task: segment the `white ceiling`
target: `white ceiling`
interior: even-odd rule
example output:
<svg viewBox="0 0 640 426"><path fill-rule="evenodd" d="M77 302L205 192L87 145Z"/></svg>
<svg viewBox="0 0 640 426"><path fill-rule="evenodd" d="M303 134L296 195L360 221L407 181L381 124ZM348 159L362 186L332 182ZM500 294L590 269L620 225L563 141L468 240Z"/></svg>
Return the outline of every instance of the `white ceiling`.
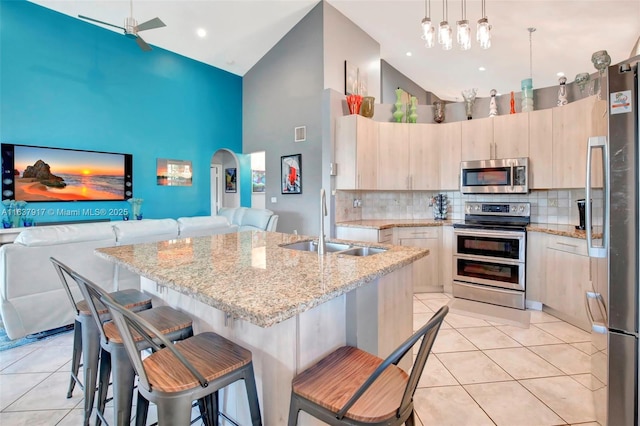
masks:
<svg viewBox="0 0 640 426"><path fill-rule="evenodd" d="M529 26L537 29L532 35L532 63L534 87L557 86L557 72L564 71L570 83L578 72L596 72L590 60L594 51L606 49L615 63L627 58L640 34L640 0L596 0L486 0L486 10L492 29L492 47L483 51L475 42L470 51L426 49L420 37L420 22L425 14L425 0L328 0L328 2L380 43L381 58L426 89L445 99L459 100L461 89L479 88L478 96L488 96L490 89L495 88L500 93L520 90L520 80L529 77ZM133 15L141 23L158 15L168 27L146 31L140 34L149 43L242 76L288 32L319 1L311 0L134 0ZM80 14L118 25L129 15L129 0L31 0L38 4L75 17ZM467 18L472 24L481 17L481 0L467 0ZM448 0L448 22L453 24L461 18L461 0ZM431 4L431 20L437 23L442 19L442 1L429 0ZM200 39L195 33L198 28L206 28L207 36ZM487 71L477 70L483 65Z"/></svg>

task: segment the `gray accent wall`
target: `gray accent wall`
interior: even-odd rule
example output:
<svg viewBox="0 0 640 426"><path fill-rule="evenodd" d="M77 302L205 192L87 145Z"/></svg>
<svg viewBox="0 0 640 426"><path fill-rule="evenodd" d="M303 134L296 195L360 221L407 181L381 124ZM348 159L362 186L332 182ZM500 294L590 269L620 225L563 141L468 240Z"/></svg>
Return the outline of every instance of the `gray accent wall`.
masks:
<svg viewBox="0 0 640 426"><path fill-rule="evenodd" d="M407 77L383 59L381 59L381 95L380 103L385 103L389 104L394 103L396 99L395 90L401 88L417 98L419 105L432 105L434 101L439 100L439 97L426 90L412 80Z"/></svg>
<svg viewBox="0 0 640 426"><path fill-rule="evenodd" d="M243 152L265 151L266 188L265 192L266 208L279 213L278 232L292 233L296 229L300 234L315 235L318 231L319 194L322 180L322 123L323 57L323 3L319 3L256 64L243 78ZM302 184L302 194L281 194L281 155L302 154L301 170ZM294 142L294 127L306 126L306 142ZM272 204L271 198L276 196L277 202Z"/></svg>

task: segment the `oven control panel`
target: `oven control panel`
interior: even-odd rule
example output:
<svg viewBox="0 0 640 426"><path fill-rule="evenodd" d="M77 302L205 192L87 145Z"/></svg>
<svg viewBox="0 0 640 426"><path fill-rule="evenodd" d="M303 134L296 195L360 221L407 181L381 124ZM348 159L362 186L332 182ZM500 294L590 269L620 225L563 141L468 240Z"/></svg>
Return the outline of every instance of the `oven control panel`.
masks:
<svg viewBox="0 0 640 426"><path fill-rule="evenodd" d="M472 202L465 202L465 214L470 215L504 216L523 216L527 217L530 216L530 203L520 202L522 203L494 203Z"/></svg>

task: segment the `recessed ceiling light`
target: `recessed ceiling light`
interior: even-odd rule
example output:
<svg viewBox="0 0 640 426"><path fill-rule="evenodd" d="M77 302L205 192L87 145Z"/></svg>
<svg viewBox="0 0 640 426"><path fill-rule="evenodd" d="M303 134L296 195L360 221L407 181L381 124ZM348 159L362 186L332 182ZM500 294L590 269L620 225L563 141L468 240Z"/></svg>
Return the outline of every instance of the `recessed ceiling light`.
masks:
<svg viewBox="0 0 640 426"><path fill-rule="evenodd" d="M197 30L197 35L201 38L202 38L206 37L207 33L207 32L204 28L200 28L198 29Z"/></svg>
<svg viewBox="0 0 640 426"><path fill-rule="evenodd" d="M486 69L486 68L482 66L477 69L480 71L485 71Z"/></svg>
<svg viewBox="0 0 640 426"><path fill-rule="evenodd" d="M406 56L411 57L412 56L412 52L408 51L407 53L406 51Z"/></svg>
<svg viewBox="0 0 640 426"><path fill-rule="evenodd" d="M557 73L558 78L559 77L561 77L565 76L565 73L561 71Z"/></svg>

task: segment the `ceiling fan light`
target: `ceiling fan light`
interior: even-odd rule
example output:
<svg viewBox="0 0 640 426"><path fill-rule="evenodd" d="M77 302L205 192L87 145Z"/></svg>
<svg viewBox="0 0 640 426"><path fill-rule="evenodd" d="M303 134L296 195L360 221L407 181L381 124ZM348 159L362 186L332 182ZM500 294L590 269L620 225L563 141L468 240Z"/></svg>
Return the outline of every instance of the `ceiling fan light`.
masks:
<svg viewBox="0 0 640 426"><path fill-rule="evenodd" d="M452 30L450 26L447 21L442 21L439 26L438 35L438 43L442 45L443 50L451 50L453 42L452 39Z"/></svg>
<svg viewBox="0 0 640 426"><path fill-rule="evenodd" d="M422 21L422 38L425 42L425 47L429 48L433 47L435 43L435 28L429 17L425 17Z"/></svg>
<svg viewBox="0 0 640 426"><path fill-rule="evenodd" d="M479 19L477 25L477 39L482 49L488 49L491 45L491 32L490 34L491 27L486 17L482 17L484 18Z"/></svg>
<svg viewBox="0 0 640 426"><path fill-rule="evenodd" d="M471 46L471 31L468 20L464 19L457 22L457 42L459 45L461 50L469 50Z"/></svg>

